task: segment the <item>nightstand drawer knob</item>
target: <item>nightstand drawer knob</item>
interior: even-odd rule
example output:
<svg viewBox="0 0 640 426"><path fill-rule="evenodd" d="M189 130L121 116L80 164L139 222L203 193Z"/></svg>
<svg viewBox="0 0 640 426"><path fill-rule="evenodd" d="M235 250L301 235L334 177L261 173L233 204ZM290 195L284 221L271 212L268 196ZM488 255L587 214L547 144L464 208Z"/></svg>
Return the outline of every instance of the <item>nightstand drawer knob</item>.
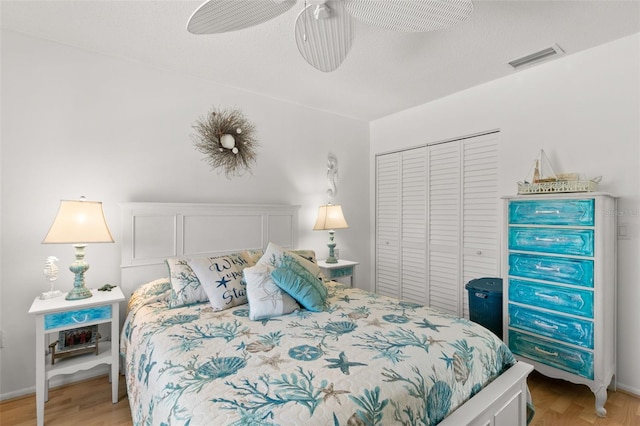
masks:
<svg viewBox="0 0 640 426"><path fill-rule="evenodd" d="M81 318L83 319L79 319L75 316L73 316L71 317L74 322L77 323L83 323L87 321L90 315L86 314Z"/></svg>

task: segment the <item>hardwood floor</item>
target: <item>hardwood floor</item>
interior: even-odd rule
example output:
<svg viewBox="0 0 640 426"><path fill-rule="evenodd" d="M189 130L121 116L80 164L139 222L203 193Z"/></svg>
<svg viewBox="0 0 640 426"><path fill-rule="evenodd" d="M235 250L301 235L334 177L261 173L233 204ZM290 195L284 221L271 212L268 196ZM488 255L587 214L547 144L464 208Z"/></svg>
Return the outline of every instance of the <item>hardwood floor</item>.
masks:
<svg viewBox="0 0 640 426"><path fill-rule="evenodd" d="M586 386L576 385L560 380L551 379L534 372L529 379L529 386L537 412L530 426L631 426L640 425L640 399L623 392L610 392L605 406L608 411L607 418L600 418L595 415L593 394ZM45 407L45 422L46 426L65 425L91 426L132 425L123 376L120 381L120 401L116 404L111 404L111 388L106 376L50 390L50 398ZM35 395L0 402L0 424L4 426L35 425Z"/></svg>
<svg viewBox="0 0 640 426"><path fill-rule="evenodd" d="M117 404L111 404L111 385L108 380L107 375L81 382L56 388L49 389L49 401L45 403L45 413L44 420L46 426L128 426L132 425L130 410L126 394L126 387L124 377L120 375L119 386L119 400ZM35 394L6 401L0 403L0 426L32 426L36 424Z"/></svg>
<svg viewBox="0 0 640 426"><path fill-rule="evenodd" d="M591 425L606 426L631 426L640 425L640 398L631 395L620 391L614 392L609 391L605 407L607 411L607 418L600 418L595 413L595 402L594 395L587 386L573 384L565 381L548 378L534 371L529 377L528 383L536 411L531 426L587 426Z"/></svg>

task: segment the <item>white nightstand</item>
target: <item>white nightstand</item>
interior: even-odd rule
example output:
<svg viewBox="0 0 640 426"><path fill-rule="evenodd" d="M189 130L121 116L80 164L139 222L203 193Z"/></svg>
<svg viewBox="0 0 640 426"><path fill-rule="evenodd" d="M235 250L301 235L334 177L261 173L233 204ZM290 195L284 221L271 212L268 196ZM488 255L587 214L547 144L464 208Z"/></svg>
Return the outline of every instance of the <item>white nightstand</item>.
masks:
<svg viewBox="0 0 640 426"><path fill-rule="evenodd" d="M336 278L349 277L350 279L350 286L354 288L355 282L355 267L360 263L353 261L339 259L337 263L328 263L324 260L318 261L318 265L323 273L327 279L332 280Z"/></svg>
<svg viewBox="0 0 640 426"><path fill-rule="evenodd" d="M118 401L119 359L119 303L126 299L118 286L109 291L102 291L92 290L93 297L74 301L65 300L66 293L60 297L44 300L36 298L28 313L36 316L36 397L37 425L41 426L44 422L44 404L48 399L49 380L56 375L74 373L78 371L89 369L102 364L110 365L110 380L112 384L112 401L115 405ZM46 354L47 345L45 341L47 335L52 334L52 341L57 340L59 331L105 323L111 323L111 341L100 341L98 354L91 353L58 360L52 366L51 355Z"/></svg>

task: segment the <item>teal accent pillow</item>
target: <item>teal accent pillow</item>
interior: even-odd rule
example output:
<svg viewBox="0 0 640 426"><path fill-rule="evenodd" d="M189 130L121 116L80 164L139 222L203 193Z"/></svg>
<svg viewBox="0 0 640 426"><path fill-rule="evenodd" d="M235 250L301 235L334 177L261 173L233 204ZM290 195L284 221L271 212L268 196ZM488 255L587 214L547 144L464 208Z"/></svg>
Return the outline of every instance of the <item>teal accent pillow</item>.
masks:
<svg viewBox="0 0 640 426"><path fill-rule="evenodd" d="M318 312L324 310L328 293L327 289L321 280L320 280L293 257L286 254L284 254L281 259L280 265L271 272L271 277L277 286L287 293L301 305L308 310Z"/></svg>

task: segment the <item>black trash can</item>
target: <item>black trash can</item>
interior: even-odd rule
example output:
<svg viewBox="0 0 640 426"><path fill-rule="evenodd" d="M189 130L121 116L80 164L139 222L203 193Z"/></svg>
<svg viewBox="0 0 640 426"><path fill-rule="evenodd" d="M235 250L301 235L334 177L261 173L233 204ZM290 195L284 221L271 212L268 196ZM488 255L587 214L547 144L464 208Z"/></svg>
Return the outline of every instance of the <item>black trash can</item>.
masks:
<svg viewBox="0 0 640 426"><path fill-rule="evenodd" d="M488 277L471 280L464 286L468 290L469 304L470 320L479 324L490 330L500 338L503 338L502 304L503 284L502 278L495 278Z"/></svg>

